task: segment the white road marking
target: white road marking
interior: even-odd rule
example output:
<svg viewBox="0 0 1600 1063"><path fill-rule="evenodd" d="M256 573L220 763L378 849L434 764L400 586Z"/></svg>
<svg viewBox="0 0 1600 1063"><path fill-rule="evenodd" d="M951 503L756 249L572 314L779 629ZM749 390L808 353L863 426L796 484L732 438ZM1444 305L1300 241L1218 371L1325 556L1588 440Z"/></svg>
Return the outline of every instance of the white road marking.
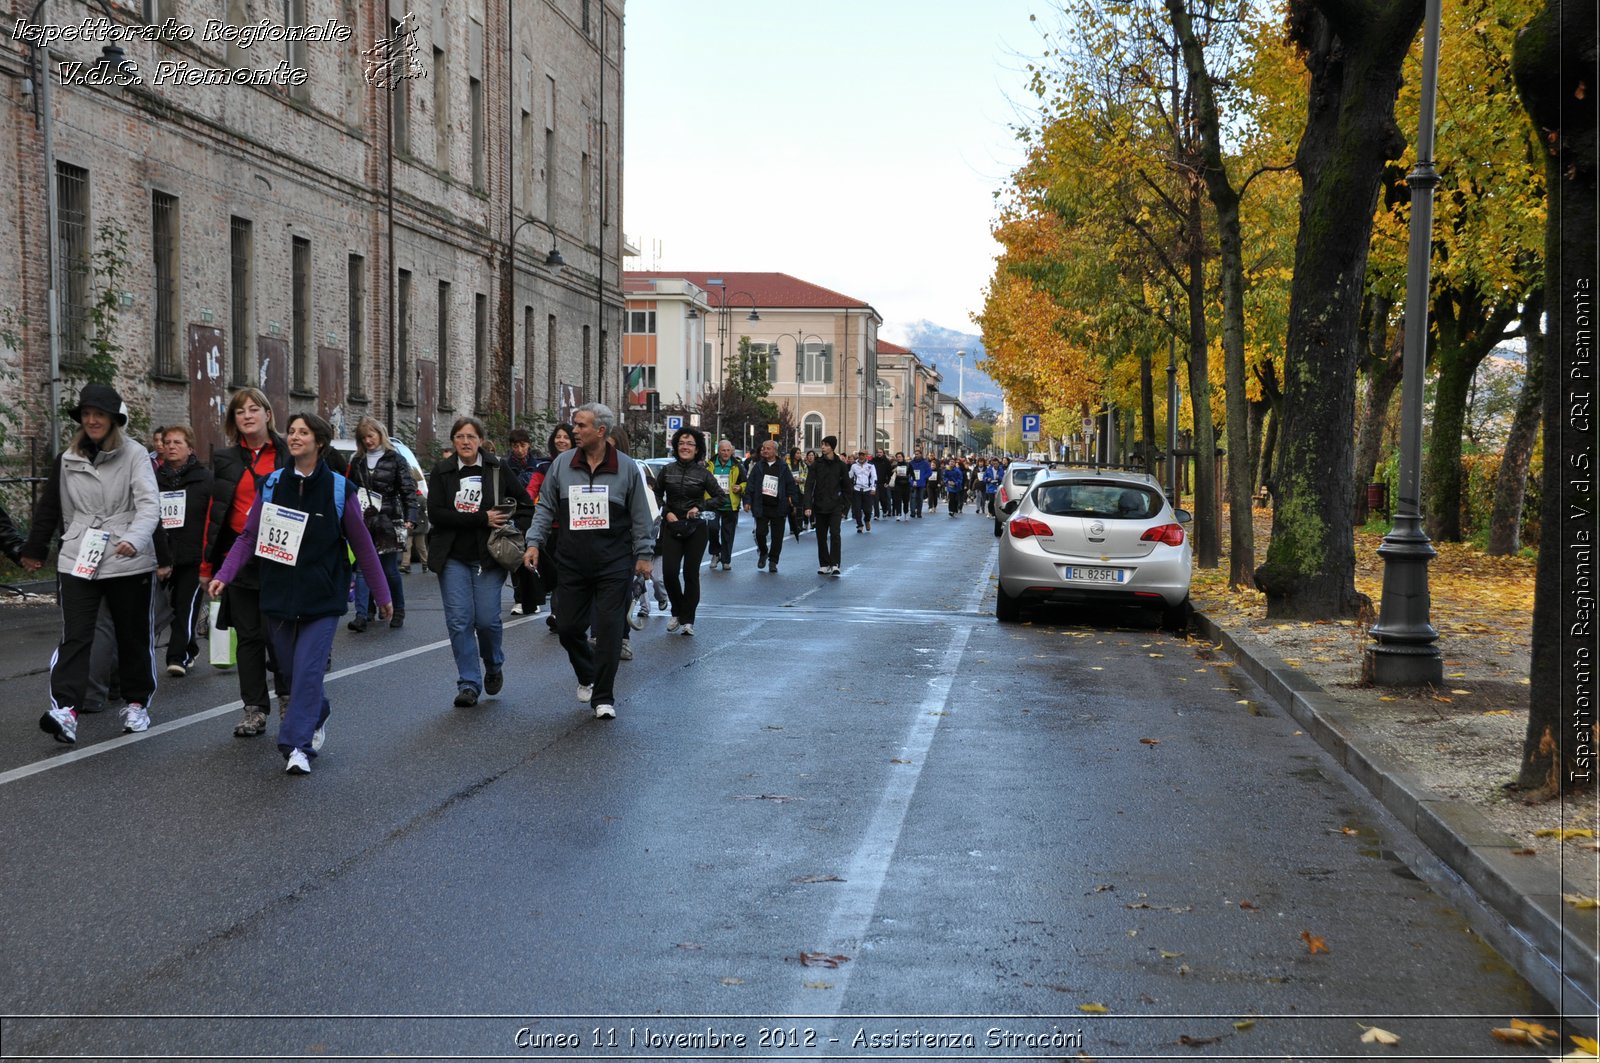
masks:
<svg viewBox="0 0 1600 1063"><path fill-rule="evenodd" d="M936 674L929 682L929 691L915 710L896 760L901 762L890 773L876 809L844 873L833 909L818 946L860 959L860 949L880 897L926 757L945 712L951 690L974 625L960 624L955 625ZM860 965L856 961L826 972L829 990L798 988L789 1013L832 1019L840 1014L853 970ZM966 603L969 612L977 609L998 553L991 550L983 573ZM816 972L806 969L799 976L803 982L819 980Z"/></svg>

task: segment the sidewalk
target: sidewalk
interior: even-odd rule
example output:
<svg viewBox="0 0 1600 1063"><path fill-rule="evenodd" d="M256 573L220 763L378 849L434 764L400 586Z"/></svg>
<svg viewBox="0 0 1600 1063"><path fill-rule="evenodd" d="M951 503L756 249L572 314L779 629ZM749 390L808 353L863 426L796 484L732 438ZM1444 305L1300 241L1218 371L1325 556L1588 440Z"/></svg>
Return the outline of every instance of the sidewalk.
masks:
<svg viewBox="0 0 1600 1063"><path fill-rule="evenodd" d="M1518 772L1528 707L1532 561L1488 558L1461 544L1443 544L1432 574L1433 616L1445 665L1444 688L1392 689L1363 685L1359 670L1370 636L1358 621L1267 622L1262 595L1226 590L1226 552L1222 570L1195 573L1196 634L1224 653L1424 844L1490 911L1462 907L1470 925L1554 1005L1592 1037L1600 993L1600 913L1569 904L1562 895L1594 899L1600 892L1600 795L1593 790L1562 800L1528 806L1505 788ZM1358 588L1377 602L1382 580L1375 537L1361 535L1358 544ZM1257 517L1257 558L1263 557L1267 531ZM1546 833L1575 827L1592 833L1572 838Z"/></svg>

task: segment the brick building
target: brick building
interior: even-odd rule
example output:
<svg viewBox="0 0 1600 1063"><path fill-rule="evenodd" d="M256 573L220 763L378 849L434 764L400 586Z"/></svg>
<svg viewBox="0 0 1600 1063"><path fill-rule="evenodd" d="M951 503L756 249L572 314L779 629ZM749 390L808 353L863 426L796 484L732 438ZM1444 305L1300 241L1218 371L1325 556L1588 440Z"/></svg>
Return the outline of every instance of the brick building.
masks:
<svg viewBox="0 0 1600 1063"><path fill-rule="evenodd" d="M361 414L375 415L426 454L457 414L488 414L492 429L552 416L583 400L620 401L622 0L0 0L0 184L13 225L0 242L0 307L23 319L0 345L0 408L11 411L6 457L46 444L50 374L48 171L55 182L62 396L74 394L98 338L115 344L116 381L141 427L191 420L206 446L221 439L218 413L232 388L254 383L272 397L280 429L288 411L314 408L347 434ZM31 39L68 29L50 48L52 165L48 161ZM110 278L98 273L120 241L128 263ZM133 68L102 66L113 37ZM91 309L109 287L109 318Z"/></svg>

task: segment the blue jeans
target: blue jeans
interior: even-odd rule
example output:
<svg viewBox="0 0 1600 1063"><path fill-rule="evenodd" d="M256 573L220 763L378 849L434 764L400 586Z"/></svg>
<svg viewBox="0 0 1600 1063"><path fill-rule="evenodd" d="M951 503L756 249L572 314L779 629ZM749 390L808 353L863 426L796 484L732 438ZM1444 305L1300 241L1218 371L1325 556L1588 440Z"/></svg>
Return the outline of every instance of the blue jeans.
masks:
<svg viewBox="0 0 1600 1063"><path fill-rule="evenodd" d="M496 565L471 565L454 559L446 561L440 574L441 596L447 629L458 673L458 688L471 688L481 693L484 667L493 672L501 672L504 661L502 642L501 593L506 573Z"/></svg>
<svg viewBox="0 0 1600 1063"><path fill-rule="evenodd" d="M405 611L404 586L399 569L401 554L393 552L379 554L379 558L391 595L395 612L401 616ZM355 612L363 616L374 609L370 598L370 591L359 565L355 569Z"/></svg>
<svg viewBox="0 0 1600 1063"><path fill-rule="evenodd" d="M309 620L295 621L267 617L265 621L283 676L289 687L289 703L279 723L278 746L285 759L296 748L310 757L317 756L311 747L313 733L325 723L330 713L330 705L325 693L324 681L340 616L329 616Z"/></svg>

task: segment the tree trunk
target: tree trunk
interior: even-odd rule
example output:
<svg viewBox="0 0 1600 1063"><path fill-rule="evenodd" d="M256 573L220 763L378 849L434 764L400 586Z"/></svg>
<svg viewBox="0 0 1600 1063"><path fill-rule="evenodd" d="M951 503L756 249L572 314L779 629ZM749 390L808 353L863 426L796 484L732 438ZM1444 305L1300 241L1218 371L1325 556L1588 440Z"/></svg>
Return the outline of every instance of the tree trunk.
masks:
<svg viewBox="0 0 1600 1063"><path fill-rule="evenodd" d="M1544 414L1540 541L1533 615L1530 708L1518 786L1534 794L1549 796L1594 785L1595 670L1597 651L1594 621L1595 504L1593 450L1593 339L1597 192L1595 86L1596 22L1592 0L1549 0L1517 39L1512 67L1519 93L1547 149L1546 175L1549 206L1544 245L1548 340L1542 375Z"/></svg>
<svg viewBox="0 0 1600 1063"><path fill-rule="evenodd" d="M1505 326L1515 313L1514 305L1492 306L1474 290L1441 293L1435 300L1437 327L1435 357L1437 376L1433 416L1424 469L1425 522L1428 534L1434 541L1460 541L1462 537L1462 440L1470 387L1478 366L1502 338Z"/></svg>
<svg viewBox="0 0 1600 1063"><path fill-rule="evenodd" d="M1195 464L1194 487L1195 500L1193 529L1195 562L1199 568L1218 568L1220 556L1217 498L1215 428L1212 419L1204 293L1204 255L1201 243L1201 204L1196 194L1191 201L1190 248L1188 252L1189 281L1187 291L1190 328L1189 335L1188 369L1194 437Z"/></svg>
<svg viewBox="0 0 1600 1063"><path fill-rule="evenodd" d="M1157 449L1155 445L1156 432L1155 423L1152 365L1152 355L1149 349L1142 349L1140 353L1140 376L1142 436L1140 450L1146 472L1159 476L1156 460Z"/></svg>
<svg viewBox="0 0 1600 1063"><path fill-rule="evenodd" d="M1545 347L1541 318L1545 307L1541 289L1530 295L1522 310L1522 332L1525 342L1525 379L1496 479L1493 508L1490 520L1487 553L1491 556L1509 555L1519 551L1523 511L1531 459L1541 419L1542 376Z"/></svg>
<svg viewBox="0 0 1600 1063"><path fill-rule="evenodd" d="M1262 465L1262 447L1267 418L1270 408L1266 401L1254 401L1250 403L1249 416L1250 475L1252 494L1261 483Z"/></svg>
<svg viewBox="0 0 1600 1063"><path fill-rule="evenodd" d="M1220 117L1204 53L1183 0L1166 0L1167 9L1182 48L1189 88L1193 95L1204 163L1202 173L1210 199L1216 211L1219 232L1223 351L1224 355L1230 541L1229 588L1253 587L1255 562L1251 500L1252 492L1248 429L1248 402L1245 389L1244 273L1240 219L1240 196L1230 182L1223 157Z"/></svg>
<svg viewBox="0 0 1600 1063"><path fill-rule="evenodd" d="M1356 339L1375 202L1384 165L1402 154L1406 143L1393 118L1401 68L1423 18L1424 0L1290 0L1290 34L1303 46L1311 76L1306 127L1295 160L1303 183L1286 344L1281 460L1276 477L1273 536L1266 561L1257 572L1257 585L1266 593L1269 618L1315 619L1357 616L1364 599L1354 588L1355 559L1350 504Z"/></svg>
<svg viewBox="0 0 1600 1063"><path fill-rule="evenodd" d="M1359 421L1356 449L1353 518L1357 525L1364 524L1369 517L1366 488L1375 478L1378 455L1389 421L1390 403L1403 375L1403 328L1394 330L1391 341L1385 334L1388 327L1384 321L1369 346L1369 352L1377 357L1369 357L1366 395L1363 415Z"/></svg>

